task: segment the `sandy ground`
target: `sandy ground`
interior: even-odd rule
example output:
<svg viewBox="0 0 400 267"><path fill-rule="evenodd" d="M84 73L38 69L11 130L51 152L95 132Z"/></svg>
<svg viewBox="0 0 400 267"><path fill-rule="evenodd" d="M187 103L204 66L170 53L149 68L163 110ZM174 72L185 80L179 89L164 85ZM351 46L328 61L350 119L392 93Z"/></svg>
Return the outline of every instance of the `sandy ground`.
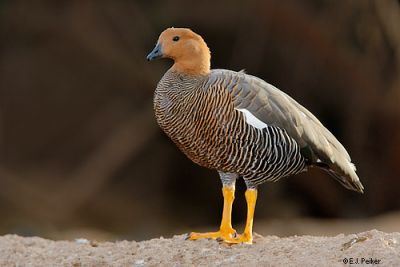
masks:
<svg viewBox="0 0 400 267"><path fill-rule="evenodd" d="M271 266L334 266L357 265L400 266L400 233L386 233L374 230L357 234L345 235L341 234L333 237L311 236L296 236L284 238L255 235L255 244L229 246L213 240L205 240L191 241L185 240L185 235L174 236L173 238L161 238L138 242L133 241L103 242L90 241L86 239L78 239L74 241L52 241L36 237L26 238L14 235L7 235L0 238L0 266L152 266Z"/></svg>

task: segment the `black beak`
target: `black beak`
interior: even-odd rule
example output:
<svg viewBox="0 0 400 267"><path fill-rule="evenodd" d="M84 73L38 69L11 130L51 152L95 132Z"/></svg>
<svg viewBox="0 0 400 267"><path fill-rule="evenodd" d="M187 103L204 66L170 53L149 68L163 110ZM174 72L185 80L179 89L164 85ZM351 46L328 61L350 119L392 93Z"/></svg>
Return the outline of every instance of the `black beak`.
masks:
<svg viewBox="0 0 400 267"><path fill-rule="evenodd" d="M152 53L148 54L147 59L149 61L159 58L161 58L163 56L162 51L161 45L158 43L155 47L151 52Z"/></svg>

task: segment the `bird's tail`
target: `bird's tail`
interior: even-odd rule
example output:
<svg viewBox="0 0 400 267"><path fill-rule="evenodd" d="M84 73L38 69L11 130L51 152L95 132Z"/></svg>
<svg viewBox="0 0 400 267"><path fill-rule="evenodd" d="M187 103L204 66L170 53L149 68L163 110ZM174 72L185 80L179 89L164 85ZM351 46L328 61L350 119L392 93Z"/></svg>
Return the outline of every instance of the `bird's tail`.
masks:
<svg viewBox="0 0 400 267"><path fill-rule="evenodd" d="M340 170L335 170L333 165L332 167L325 163L319 162L318 162L314 165L316 166L321 169L322 169L328 173L346 188L363 194L364 188L355 172L355 168L353 165L353 167L350 174L347 174Z"/></svg>

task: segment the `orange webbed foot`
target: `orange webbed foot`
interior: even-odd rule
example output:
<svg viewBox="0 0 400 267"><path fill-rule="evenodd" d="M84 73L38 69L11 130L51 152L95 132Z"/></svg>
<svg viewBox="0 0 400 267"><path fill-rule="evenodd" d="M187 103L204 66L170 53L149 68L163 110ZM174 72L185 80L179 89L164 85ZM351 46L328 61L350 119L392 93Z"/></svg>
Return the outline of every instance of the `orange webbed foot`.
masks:
<svg viewBox="0 0 400 267"><path fill-rule="evenodd" d="M223 240L224 243L231 244L252 244L253 242L252 235L249 235L244 233L244 234L241 235L237 234L235 238L227 239Z"/></svg>
<svg viewBox="0 0 400 267"><path fill-rule="evenodd" d="M227 240L231 240L237 237L237 235L236 230L235 230L232 228L228 229L220 229L219 231L213 232L200 233L196 232L191 232L188 237L189 240L208 239L222 240L223 241Z"/></svg>
<svg viewBox="0 0 400 267"><path fill-rule="evenodd" d="M237 232L233 229L228 229L230 230L222 230L214 232L210 232L202 233L192 232L189 234L187 239L191 240L206 239L212 239L228 244L252 244L252 235L247 233L245 233L241 235L236 233Z"/></svg>

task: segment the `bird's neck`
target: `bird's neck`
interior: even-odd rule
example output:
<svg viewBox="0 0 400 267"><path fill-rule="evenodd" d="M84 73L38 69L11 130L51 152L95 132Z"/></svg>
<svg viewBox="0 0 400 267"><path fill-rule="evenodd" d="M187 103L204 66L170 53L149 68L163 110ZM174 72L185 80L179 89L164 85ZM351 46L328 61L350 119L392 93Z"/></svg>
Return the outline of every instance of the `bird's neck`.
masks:
<svg viewBox="0 0 400 267"><path fill-rule="evenodd" d="M205 56L194 57L192 58L175 60L175 62L173 66L172 65L172 70L173 70L180 73L192 75L206 75L210 73L210 56L204 55Z"/></svg>

